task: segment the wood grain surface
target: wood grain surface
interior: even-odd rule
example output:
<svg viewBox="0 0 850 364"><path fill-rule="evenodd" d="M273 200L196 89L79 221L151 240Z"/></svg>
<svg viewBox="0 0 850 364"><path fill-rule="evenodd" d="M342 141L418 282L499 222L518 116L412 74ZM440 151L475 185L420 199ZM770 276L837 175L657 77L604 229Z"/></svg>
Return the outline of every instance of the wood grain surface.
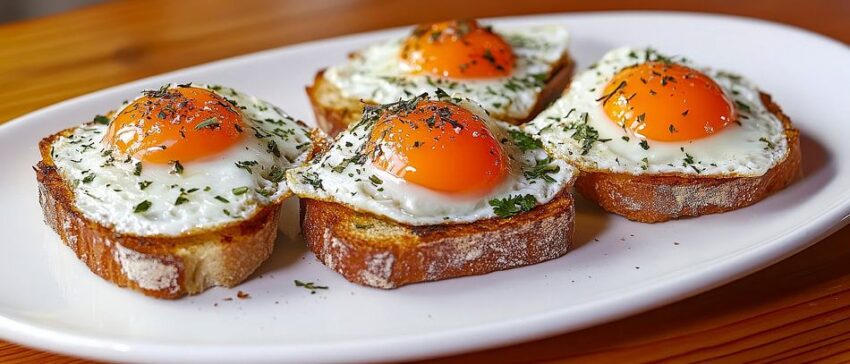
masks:
<svg viewBox="0 0 850 364"><path fill-rule="evenodd" d="M806 1L698 1L660 0L626 1L601 0L589 1L442 0L304 1L241 0L237 1L185 1L151 0L110 2L54 16L0 26L0 123L65 99L151 75L240 54L327 37L454 17L485 17L555 12L609 10L674 10L734 14L782 22L814 31L850 43L850 1L834 0ZM712 361L733 362L850 362L850 226L791 258L741 280L666 307L604 325L535 342L436 360L447 363L478 361L499 362L549 361L632 362L664 361L677 362ZM55 355L0 341L0 362L78 363L82 360Z"/></svg>

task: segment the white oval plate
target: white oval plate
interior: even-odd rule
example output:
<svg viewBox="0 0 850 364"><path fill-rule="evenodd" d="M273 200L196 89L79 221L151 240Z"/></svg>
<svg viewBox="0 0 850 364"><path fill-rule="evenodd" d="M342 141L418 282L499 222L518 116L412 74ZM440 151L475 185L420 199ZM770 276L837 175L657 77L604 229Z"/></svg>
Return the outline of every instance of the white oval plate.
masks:
<svg viewBox="0 0 850 364"><path fill-rule="evenodd" d="M670 303L743 276L797 252L846 224L850 205L850 104L848 96L850 52L846 46L818 35L785 26L741 18L671 13L597 13L497 19L496 24L564 24L573 32L572 52L582 69L613 47L651 45L668 53L686 55L700 63L748 75L774 97L801 130L805 177L785 190L749 208L729 213L653 225L633 223L578 201L577 246L568 256L538 265L480 276L409 286L389 292L352 285L316 261L298 236L296 200L287 201L275 253L252 278L236 289L213 289L201 295L175 301L155 300L115 286L90 273L42 222L32 166L39 160L36 143L42 137L108 110L141 91L168 82L205 82L229 85L281 105L296 117L313 120L303 89L318 68L342 61L348 52L406 30L398 29L332 39L262 52L174 72L93 93L34 112L0 127L0 229L5 235L0 241L0 337L42 349L98 359L129 361L304 362L398 360L449 354L529 340L605 322ZM294 278L331 287L313 294L293 285ZM249 293L252 298L224 301L239 290Z"/></svg>

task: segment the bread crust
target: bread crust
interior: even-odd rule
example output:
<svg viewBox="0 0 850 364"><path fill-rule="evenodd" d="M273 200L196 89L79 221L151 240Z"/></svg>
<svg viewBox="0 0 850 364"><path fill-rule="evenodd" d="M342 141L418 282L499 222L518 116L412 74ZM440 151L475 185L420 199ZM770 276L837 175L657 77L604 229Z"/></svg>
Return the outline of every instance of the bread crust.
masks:
<svg viewBox="0 0 850 364"><path fill-rule="evenodd" d="M772 99L768 94L761 93L761 100L770 112L774 114L784 125L789 151L785 159L761 176L755 177L704 177L688 175L633 175L622 173L583 170L577 179L575 187L583 196L598 203L605 210L625 217L631 220L648 223L662 222L673 219L725 212L751 205L782 189L802 175L799 133L792 125L790 119Z"/></svg>
<svg viewBox="0 0 850 364"><path fill-rule="evenodd" d="M350 124L359 120L365 103L358 99L343 96L342 91L324 78L324 68L315 75L313 84L306 87L306 92L312 106L318 126L331 136L335 136ZM502 120L517 125L524 123L532 119L540 112L547 107L560 96L571 80L574 68L574 62L566 52L561 59L555 64L546 84L538 95L536 104L526 117L517 119L511 118L498 118Z"/></svg>
<svg viewBox="0 0 850 364"><path fill-rule="evenodd" d="M263 207L248 219L212 229L196 231L176 237L154 236L136 236L120 233L88 218L76 208L73 191L61 176L54 163L50 152L52 143L59 137L74 132L71 128L42 139L38 145L43 159L34 167L39 187L39 199L46 223L59 235L62 240L91 271L108 281L155 298L174 299L201 292L213 286L233 287L244 280L271 255L276 236L281 202ZM322 137L314 132L316 138Z"/></svg>
<svg viewBox="0 0 850 364"><path fill-rule="evenodd" d="M573 240L574 208L572 195L565 189L550 201L531 210L508 218L495 218L464 224L417 226L404 225L369 213L358 212L341 204L310 199L301 199L302 230L308 246L320 261L352 282L367 286L389 289L413 283L482 274L546 261L566 254Z"/></svg>

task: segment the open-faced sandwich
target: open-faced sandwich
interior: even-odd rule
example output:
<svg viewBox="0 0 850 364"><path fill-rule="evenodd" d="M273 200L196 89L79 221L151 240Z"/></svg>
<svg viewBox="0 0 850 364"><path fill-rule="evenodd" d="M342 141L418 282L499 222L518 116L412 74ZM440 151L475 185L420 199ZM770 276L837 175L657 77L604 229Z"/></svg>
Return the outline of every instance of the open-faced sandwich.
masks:
<svg viewBox="0 0 850 364"><path fill-rule="evenodd" d="M226 87L185 84L165 86L158 90L147 91L118 110L45 138L40 143L42 159L35 168L39 184L40 200L46 222L93 272L114 283L159 298L174 298L197 293L215 285L232 286L241 282L270 255L277 231L279 206L291 194L284 177L286 170L307 160L313 151L313 131L267 102Z"/></svg>
<svg viewBox="0 0 850 364"><path fill-rule="evenodd" d="M390 104L366 107L360 120L338 135L331 146L305 166L290 169L287 173L290 188L302 201L302 231L309 247L322 262L351 281L373 287L392 288L411 283L484 273L536 263L566 254L572 239L574 211L570 188L576 172L567 162L551 159L539 142L512 125L491 118L484 109L468 99L451 97L440 89L433 94L425 94Z"/></svg>
<svg viewBox="0 0 850 364"><path fill-rule="evenodd" d="M320 71L307 89L319 126L333 135L360 119L364 104L388 104L440 88L453 95L462 95L478 103L495 118L516 124L529 120L556 98L566 86L572 73L573 64L567 52L568 32L559 26L512 27L496 28L480 25L476 20L455 20L417 26L408 37L389 40L354 53L346 63Z"/></svg>
<svg viewBox="0 0 850 364"><path fill-rule="evenodd" d="M580 169L581 174L576 183L576 189L608 211L642 222L658 222L688 216L695 216L732 210L753 204L787 185L801 174L798 132L770 97L745 78L731 73L698 67L682 57L667 57L651 49L620 48L610 52L588 70L576 76L566 94L524 127L525 131L539 139L554 156L568 161Z"/></svg>

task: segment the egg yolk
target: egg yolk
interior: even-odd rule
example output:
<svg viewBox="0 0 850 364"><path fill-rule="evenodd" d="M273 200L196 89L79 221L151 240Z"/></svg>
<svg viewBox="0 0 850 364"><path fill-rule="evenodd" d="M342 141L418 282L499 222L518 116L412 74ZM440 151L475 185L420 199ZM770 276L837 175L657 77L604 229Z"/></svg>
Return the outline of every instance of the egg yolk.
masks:
<svg viewBox="0 0 850 364"><path fill-rule="evenodd" d="M209 156L227 149L239 141L245 125L241 113L233 104L223 97L207 89L192 87L176 87L147 92L124 108L112 121L104 138L104 142L127 154L151 163L168 163L172 161L185 162Z"/></svg>
<svg viewBox="0 0 850 364"><path fill-rule="evenodd" d="M417 72L426 72L440 77L461 79L474 78L492 78L508 76L512 73L515 61L515 57L509 44L500 36L487 27L480 27L475 20L457 20L418 26L406 40L400 56Z"/></svg>
<svg viewBox="0 0 850 364"><path fill-rule="evenodd" d="M400 113L384 113L372 129L369 142L373 165L407 181L435 191L454 194L473 195L485 194L499 184L507 172L507 163L500 145L481 118L462 107L443 101L419 101L414 109Z"/></svg>
<svg viewBox="0 0 850 364"><path fill-rule="evenodd" d="M676 64L663 62L647 62L621 71L608 83L601 98L596 101L601 102L608 117L622 127L629 129L637 135L656 141L685 141L704 138L720 131L736 119L734 107L719 85L703 73L688 67Z"/></svg>

